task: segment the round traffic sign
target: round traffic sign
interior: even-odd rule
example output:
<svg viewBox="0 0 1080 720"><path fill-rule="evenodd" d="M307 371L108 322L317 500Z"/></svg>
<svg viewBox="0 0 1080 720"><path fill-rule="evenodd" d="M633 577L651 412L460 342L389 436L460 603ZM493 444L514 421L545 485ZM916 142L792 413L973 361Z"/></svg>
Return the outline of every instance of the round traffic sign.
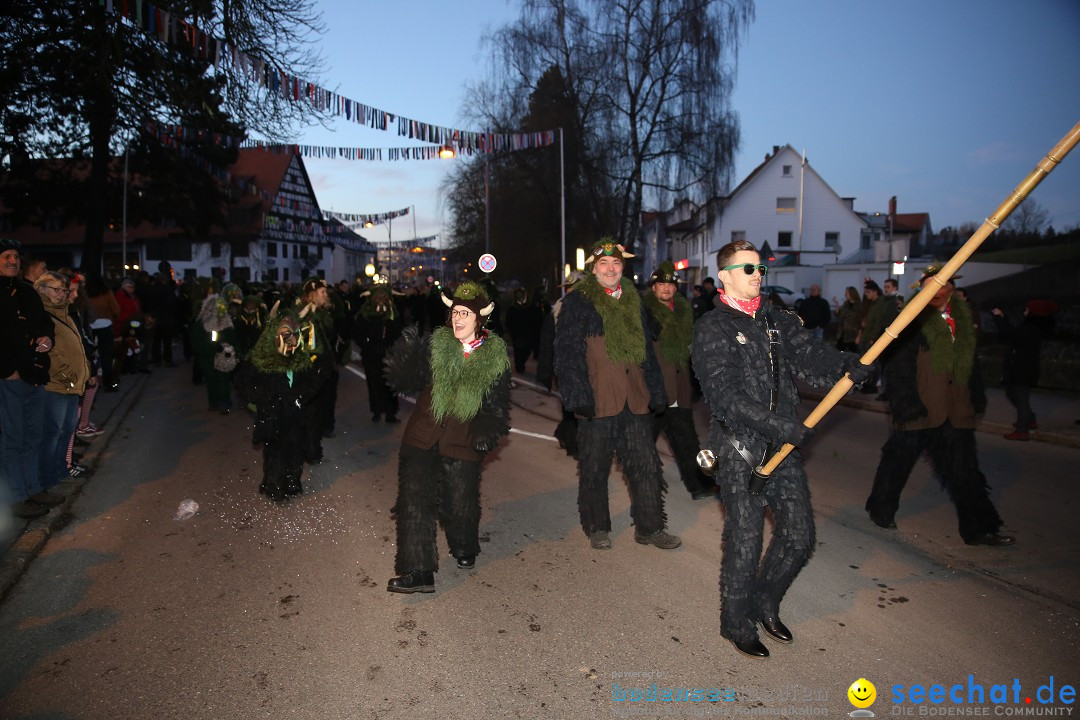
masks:
<svg viewBox="0 0 1080 720"><path fill-rule="evenodd" d="M478 261L478 265L481 271L485 273L491 273L497 267L497 261L494 255L486 253L481 255Z"/></svg>

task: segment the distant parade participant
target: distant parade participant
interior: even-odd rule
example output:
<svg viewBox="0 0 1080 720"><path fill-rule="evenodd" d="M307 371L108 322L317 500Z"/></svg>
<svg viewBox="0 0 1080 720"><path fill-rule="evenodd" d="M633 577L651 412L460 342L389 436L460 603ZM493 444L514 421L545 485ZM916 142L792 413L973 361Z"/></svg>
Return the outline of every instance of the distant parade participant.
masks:
<svg viewBox="0 0 1080 720"><path fill-rule="evenodd" d="M927 306L888 348L884 368L893 430L882 449L882 455L865 508L874 524L887 529L894 529L901 493L917 460L926 451L934 471L944 485L957 511L960 538L968 545L1008 546L1015 543L1014 537L1000 533L1002 521L990 499L986 478L979 468L975 440L976 415L985 410L986 396L978 364L976 333L969 304L953 295L955 288L952 277L939 288ZM924 288L943 267L936 264L926 268L919 282Z"/></svg>
<svg viewBox="0 0 1080 720"><path fill-rule="evenodd" d="M383 372L386 353L401 335L403 322L394 300L394 294L389 284L379 283L358 295L359 307L351 323L352 339L360 352L367 383L369 405L373 423L384 419L388 423L399 423L397 416L399 408L398 398L389 385Z"/></svg>
<svg viewBox="0 0 1080 720"><path fill-rule="evenodd" d="M311 349L304 344L301 329L301 320L293 309L288 309L270 319L238 375L237 384L246 401L255 406L255 420L253 428L253 443L263 445L263 478L258 491L279 502L302 493L302 476L305 450L301 433L296 431L304 424L304 408L312 403L325 379L325 365L315 362Z"/></svg>
<svg viewBox="0 0 1080 720"><path fill-rule="evenodd" d="M799 401L795 378L816 386L832 385L847 371L854 383L863 380L870 372L854 354L844 353L813 337L793 312L762 302L761 289L767 269L753 244L735 240L717 252L718 277L722 283L717 308L701 318L695 327L692 360L712 413L707 447L716 455L716 475L725 512L721 572L721 635L747 656L766 658L770 653L757 636L758 623L772 639L790 643L794 636L780 619L780 602L815 548L814 520L807 480L798 451L783 460L761 488L751 488L752 472L785 443L804 448L815 432L803 424L795 411ZM774 525L769 545L762 558L765 508L770 510Z"/></svg>
<svg viewBox="0 0 1080 720"><path fill-rule="evenodd" d="M222 295L212 294L204 300L198 317L192 328L192 341L207 393L209 410L228 415L232 408L231 392L232 375L239 361L239 340L226 299Z"/></svg>
<svg viewBox="0 0 1080 720"><path fill-rule="evenodd" d="M316 399L310 404L304 427L306 462L319 465L323 459L322 439L335 437L337 387L339 378L337 353L338 325L332 310L332 302L329 293L329 284L321 278L313 277L304 282L298 304L304 317L312 324L313 336L308 340L326 378Z"/></svg>
<svg viewBox="0 0 1080 720"><path fill-rule="evenodd" d="M563 297L555 302L550 311L544 316L538 346L537 369L536 376L538 382L551 392L557 381L554 372L554 344L557 322L562 307ZM562 406L562 416L553 433L560 446L571 457L577 459L578 455L577 437L578 425L576 414ZM575 270L570 272L561 288L569 288L586 276L582 271Z"/></svg>
<svg viewBox="0 0 1080 720"><path fill-rule="evenodd" d="M266 313L266 308L261 298L256 295L248 295L243 298L239 312L234 318L234 323L237 330L238 340L238 349L242 360L247 358L263 333L267 322Z"/></svg>
<svg viewBox="0 0 1080 720"><path fill-rule="evenodd" d="M538 305L528 303L527 292L522 286L514 290L514 302L507 310L505 320L506 329L510 335L513 346L514 362L514 368L517 373L525 373L527 359L534 351L534 339L539 335L543 314Z"/></svg>
<svg viewBox="0 0 1080 720"><path fill-rule="evenodd" d="M701 448L693 417L693 387L690 357L694 321L692 306L685 296L677 292L681 279L670 261L664 261L649 279L651 291L645 295L645 305L649 313L649 331L662 373L669 406L666 410L656 416L656 434L664 433L671 447L682 482L693 499L701 499L715 496L716 487L713 481L703 473L695 458Z"/></svg>
<svg viewBox="0 0 1080 720"><path fill-rule="evenodd" d="M564 407L579 416L578 438L579 508L580 523L593 549L609 549L611 525L608 495L608 483L613 454L617 456L628 480L635 542L665 549L679 548L682 540L666 531L664 504L665 483L653 433L652 411L662 411L667 405L662 376L651 342L646 341L646 315L640 296L630 281L623 278L624 260L634 256L608 237L595 243L585 263L592 269L564 298L555 334L555 370Z"/></svg>
<svg viewBox="0 0 1080 720"><path fill-rule="evenodd" d="M423 337L410 328L390 352L386 365L390 385L398 392L418 397L406 426L399 455L398 494L394 509L397 527L396 576L388 582L387 591L400 593L433 592L438 562L436 543L436 522L440 520L458 569L472 569L479 553L479 483L483 458L509 430L510 367L506 345L499 336L484 329L484 323L495 308L484 289L474 282L463 282L447 302L450 312L448 324Z"/></svg>

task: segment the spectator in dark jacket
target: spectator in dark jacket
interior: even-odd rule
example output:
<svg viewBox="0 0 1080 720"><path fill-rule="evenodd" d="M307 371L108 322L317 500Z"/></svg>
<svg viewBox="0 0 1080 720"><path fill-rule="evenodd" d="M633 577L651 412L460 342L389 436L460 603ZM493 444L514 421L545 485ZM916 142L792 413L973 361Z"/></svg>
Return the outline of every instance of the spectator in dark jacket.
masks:
<svg viewBox="0 0 1080 720"><path fill-rule="evenodd" d="M821 296L821 290L819 284L810 285L809 296L799 302L796 309L799 316L802 320L805 328L811 331L815 339L821 340L824 336L824 331L831 321L832 313L827 300Z"/></svg>
<svg viewBox="0 0 1080 720"><path fill-rule="evenodd" d="M0 439L0 475L3 479L0 489L12 503L11 510L16 517L26 519L42 516L47 513L52 504L47 496L40 496L41 504L31 497L38 493L39 451L42 440L45 400L44 384L49 380L51 350L54 342L54 327L39 295L30 284L20 279L21 244L14 240L0 237L0 425L3 429Z"/></svg>
<svg viewBox="0 0 1080 720"><path fill-rule="evenodd" d="M1023 312L1024 317L1020 324L1014 327L999 308L993 308L992 313L1000 338L1008 345L1004 360L1002 381L1006 396L1017 410L1017 418L1013 432L1003 435L1007 440L1029 441L1029 431L1037 428L1037 421L1030 404L1030 390L1038 384L1040 372L1040 357L1042 341L1052 332L1058 306L1055 302L1035 299L1028 302Z"/></svg>

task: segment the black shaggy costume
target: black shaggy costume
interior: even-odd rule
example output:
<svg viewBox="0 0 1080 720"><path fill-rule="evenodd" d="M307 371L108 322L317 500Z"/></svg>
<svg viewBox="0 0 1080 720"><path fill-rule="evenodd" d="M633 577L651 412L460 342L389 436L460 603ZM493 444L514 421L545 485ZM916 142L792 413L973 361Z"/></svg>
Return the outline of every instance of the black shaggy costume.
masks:
<svg viewBox="0 0 1080 720"><path fill-rule="evenodd" d="M397 395L390 389L383 372L384 361L388 350L400 336L403 324L389 287L384 285L373 288L362 301L352 323L352 339L359 349L366 377L370 410L375 421L384 415L389 422L395 421L399 407Z"/></svg>
<svg viewBox="0 0 1080 720"><path fill-rule="evenodd" d="M887 527L893 525L902 491L915 464L924 450L928 454L932 467L947 491L957 511L960 535L966 541L998 532L1002 521L989 497L985 477L979 469L974 432L977 414L986 408L986 396L977 359L975 330L967 303L954 296L949 304L955 328L955 339L942 313L928 306L890 346L884 365L893 430L883 448L872 491L866 502L866 509L876 524Z"/></svg>
<svg viewBox="0 0 1080 720"><path fill-rule="evenodd" d="M282 355L277 348L277 335L284 319L280 316L269 322L252 350L248 361L242 364L238 372L237 385L246 402L255 405L255 418L252 443L263 445L264 472L259 491L277 501L302 493L301 479L305 450L300 429L304 421L306 410L317 396L326 379L322 366L313 358L311 349L301 344L292 355ZM290 325L298 328L299 324L295 315L290 315Z"/></svg>
<svg viewBox="0 0 1080 720"><path fill-rule="evenodd" d="M756 622L763 617L777 617L781 600L815 547L815 528L807 480L798 450L791 453L771 475L761 495L751 495L748 488L751 469L720 427L723 422L759 464L768 447L776 448L801 436L806 430L795 412L799 399L793 377L815 386L833 385L842 375L841 368L858 362L858 357L817 341L792 312L763 304L754 317L724 304L705 314L695 326L691 360L712 411L707 447L717 456L716 477L725 511L721 573L721 635L737 643L757 639ZM774 348L780 366L777 411L769 412L773 384L765 315L769 315L780 337ZM769 507L775 524L768 549L762 559L764 512Z"/></svg>
<svg viewBox="0 0 1080 720"><path fill-rule="evenodd" d="M638 534L649 535L663 530L666 525L663 497L666 488L656 447L651 412L667 407L663 381L652 343L646 342L645 329L647 321L641 299L633 285L623 277L620 298L607 294L592 273L588 275L563 299L555 335L555 370L564 407L580 416L578 426L579 516L585 535L611 531L607 484L614 452L618 457L628 481L631 497L631 516Z"/></svg>
<svg viewBox="0 0 1080 720"><path fill-rule="evenodd" d="M399 459L399 493L393 510L397 523L397 551L394 565L398 573L437 571L436 521L442 522L451 554L457 558L474 557L480 553L478 532L480 516L479 485L482 459L509 430L510 367L505 343L497 335L489 334L467 357L449 327L439 327L430 335L419 335L414 326L405 331L386 358L386 375L391 387L398 393L418 397L405 429Z"/></svg>
<svg viewBox="0 0 1080 720"><path fill-rule="evenodd" d="M674 294L672 309L662 302L650 291L645 296L645 305L649 313L649 328L664 379L669 407L655 418L655 433L657 437L662 433L667 437L683 484L692 497L700 497L713 491L713 482L701 472L695 457L701 448L699 437L693 419L693 375L690 365L690 347L693 335L693 308L682 294Z"/></svg>

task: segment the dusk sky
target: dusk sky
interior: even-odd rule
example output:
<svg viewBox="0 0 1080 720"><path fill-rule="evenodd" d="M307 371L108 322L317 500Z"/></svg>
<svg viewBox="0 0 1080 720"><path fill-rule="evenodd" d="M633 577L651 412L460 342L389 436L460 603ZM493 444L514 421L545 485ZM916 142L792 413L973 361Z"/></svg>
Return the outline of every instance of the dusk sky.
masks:
<svg viewBox="0 0 1080 720"><path fill-rule="evenodd" d="M889 197L897 195L899 212L929 212L934 231L966 222L982 222L1080 118L1080 0L908 0L904 2L867 2L863 0L757 0L756 17L740 47L734 106L740 117L742 140L733 183L741 182L775 145L792 144L841 197L854 197L856 211L886 211ZM517 16L517 4L496 0L415 0L406 4L323 0L319 5L329 31L320 40L327 67L323 86L370 106L432 124L474 130L460 119L465 86L488 72L481 35ZM438 186L453 161L357 161L305 159L321 207L349 213L381 213L415 206L416 237L443 233L445 219ZM1048 210L1057 230L1080 225L1080 150L1076 150L1029 196ZM297 143L352 147L402 147L412 144L394 131L385 132L338 121L329 129L309 128L296 137ZM395 221L392 232L394 242L414 237L412 218ZM374 242L387 240L385 227L365 231Z"/></svg>

